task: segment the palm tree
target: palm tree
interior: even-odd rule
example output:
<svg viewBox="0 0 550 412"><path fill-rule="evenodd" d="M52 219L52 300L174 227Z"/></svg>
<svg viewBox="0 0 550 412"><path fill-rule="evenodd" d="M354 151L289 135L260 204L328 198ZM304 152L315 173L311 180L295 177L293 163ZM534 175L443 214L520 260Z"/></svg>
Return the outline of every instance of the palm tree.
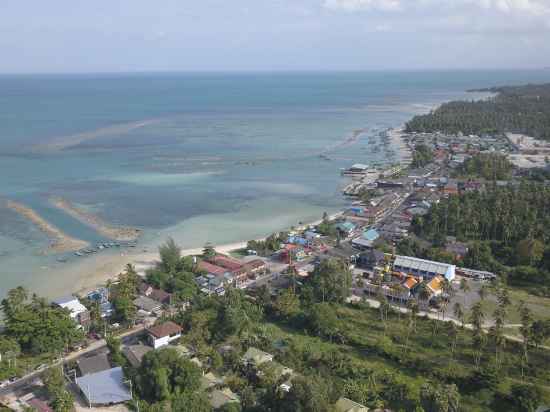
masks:
<svg viewBox="0 0 550 412"><path fill-rule="evenodd" d="M483 330L483 321L485 317L481 300L472 306L470 318L473 328L473 338L472 342L474 350L474 363L477 369L480 362L483 348L485 341L485 334Z"/></svg>
<svg viewBox="0 0 550 412"><path fill-rule="evenodd" d="M422 284L419 291L418 295L420 300L425 303L425 309L427 309L429 304L429 300L431 296L431 293L426 284Z"/></svg>
<svg viewBox="0 0 550 412"><path fill-rule="evenodd" d="M488 290L486 286L487 285L482 285L480 289L478 290L478 294L481 301L482 301L486 298L488 294Z"/></svg>
<svg viewBox="0 0 550 412"><path fill-rule="evenodd" d="M447 322L448 327L447 328L447 333L449 337L450 339L451 337L451 360L455 359L454 358L454 355L457 344L458 336L458 331L456 326L454 322Z"/></svg>
<svg viewBox="0 0 550 412"><path fill-rule="evenodd" d="M521 321L520 333L521 333L523 340L523 352L522 363L521 367L522 377L524 376L524 367L528 362L528 349L530 344L531 336L531 331L532 315L530 310L527 306L524 301L520 301L518 308L520 313Z"/></svg>
<svg viewBox="0 0 550 412"><path fill-rule="evenodd" d="M463 292L464 296L464 308L466 308L466 295L471 289L469 284L466 278L462 277L460 281L460 285L459 287L462 292Z"/></svg>
<svg viewBox="0 0 550 412"><path fill-rule="evenodd" d="M505 339L503 333L503 328L504 324L505 314L500 306L495 309L493 316L495 321L494 326L490 329L489 334L493 341L495 348L495 362L498 368L499 362L499 351L504 347Z"/></svg>
<svg viewBox="0 0 550 412"><path fill-rule="evenodd" d="M454 303L453 312L455 316L461 323L461 327L464 328L464 315L465 315L461 304L458 302Z"/></svg>
<svg viewBox="0 0 550 412"><path fill-rule="evenodd" d="M412 323L413 327L414 325L414 331L416 331L416 316L418 315L419 311L419 306L417 300L413 298L411 298L407 303L407 307L409 310L411 315Z"/></svg>

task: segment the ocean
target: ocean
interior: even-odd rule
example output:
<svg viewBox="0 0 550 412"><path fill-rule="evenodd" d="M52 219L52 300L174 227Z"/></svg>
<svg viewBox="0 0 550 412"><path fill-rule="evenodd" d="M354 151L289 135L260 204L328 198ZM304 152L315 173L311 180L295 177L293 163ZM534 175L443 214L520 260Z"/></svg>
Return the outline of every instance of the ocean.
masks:
<svg viewBox="0 0 550 412"><path fill-rule="evenodd" d="M144 231L136 249L153 250L170 235L183 247L199 247L207 242L219 244L260 237L296 224L319 219L324 211L333 212L348 204L339 191L344 183L338 170L358 162L376 165L398 163L400 154L382 138L387 128L400 126L410 118L450 99L480 97L464 92L468 89L510 84L550 81L550 71L466 71L307 73L33 75L0 75L0 297L18 284L50 297L66 294L90 282L88 270L99 255L78 257L72 253L44 254L49 242L43 232L4 205L8 199L27 205L70 236L95 244L108 239L51 205L51 196L61 197L113 224L137 227ZM111 255L120 257L121 250L102 251L102 263ZM358 139L350 139L358 129Z"/></svg>

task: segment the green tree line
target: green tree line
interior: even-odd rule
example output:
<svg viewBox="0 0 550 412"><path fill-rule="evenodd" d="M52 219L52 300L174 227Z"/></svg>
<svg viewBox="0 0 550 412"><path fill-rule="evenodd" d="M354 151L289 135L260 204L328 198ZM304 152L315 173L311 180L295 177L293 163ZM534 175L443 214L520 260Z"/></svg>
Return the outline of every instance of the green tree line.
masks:
<svg viewBox="0 0 550 412"><path fill-rule="evenodd" d="M460 132L467 134L501 133L508 132L522 133L537 138L550 139L550 84L504 87L486 90L497 94L496 96L488 99L475 101L455 101L444 104L428 114L416 116L406 124L406 132L432 132L439 131L450 134L456 134Z"/></svg>

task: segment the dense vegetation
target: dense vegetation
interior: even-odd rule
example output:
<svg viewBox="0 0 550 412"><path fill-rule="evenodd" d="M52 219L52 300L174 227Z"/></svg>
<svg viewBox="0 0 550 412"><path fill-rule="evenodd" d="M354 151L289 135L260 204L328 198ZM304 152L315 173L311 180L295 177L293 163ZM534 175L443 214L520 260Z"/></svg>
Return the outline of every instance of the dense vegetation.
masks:
<svg viewBox="0 0 550 412"><path fill-rule="evenodd" d="M550 84L510 87L503 87L485 90L498 94L494 97L486 100L472 101L455 101L444 104L437 109L426 115L415 116L406 126L407 132L431 132L440 131L451 134L455 134L461 132L465 134L475 134L513 132L526 134L537 138L550 139Z"/></svg>
<svg viewBox="0 0 550 412"><path fill-rule="evenodd" d="M345 287L349 275L340 276L343 262L332 260L324 264L303 285L295 285L273 297L264 288L258 291L253 301L248 300L242 291L228 290L227 296L204 299L191 310L182 314L178 321L189 331L183 338L185 343L198 350L199 357L209 363L218 375L226 375L226 382L235 393L240 394L243 411L331 411L331 405L342 395L372 407L389 407L395 410L427 411L492 410L529 410L521 399L529 393L531 404L538 404L547 392L548 371L542 365L548 361L546 351L536 349L533 342L528 343L526 359L523 345L509 342L503 345L502 329L497 329L488 335L476 329L472 332L462 329L451 323L443 323L417 316L418 306L411 305L412 311L405 315L394 312L384 301L380 311L364 306L349 306L343 302L350 289ZM271 367L263 367L261 376L241 363L240 356L251 345L274 354L278 363L293 368L296 373L290 392L281 391L278 386L288 377L279 376ZM477 319L486 316L484 306L480 306L467 320L475 324ZM502 305L503 318L512 309L504 298ZM531 330L533 324L526 316L526 326ZM226 348L225 352L217 352L220 347ZM171 399L178 398L177 390Z"/></svg>
<svg viewBox="0 0 550 412"><path fill-rule="evenodd" d="M456 169L456 175L462 177L481 177L488 180L505 180L511 177L511 174L513 166L504 155L493 153L488 154L480 153L468 159Z"/></svg>
<svg viewBox="0 0 550 412"><path fill-rule="evenodd" d="M397 410L446 412L467 410L486 411L493 410L528 411L528 405L536 405L548 396L548 352L537 347L550 330L549 324L533 322L527 309L523 318L527 338L525 344L505 342L502 326L512 308L504 291L498 309L503 322L488 334L481 330L482 319L487 316L487 309L482 303L470 314L463 314L460 318L473 324L474 331L418 316L419 307L413 300L408 314L394 312L384 297L379 297L382 309L372 309L365 305L350 305L345 302L351 290L351 274L344 261L326 258L306 280L289 282L289 287L274 294L263 286L247 296L244 291L229 288L224 296L196 296L191 310L182 311L173 319L185 329L182 342L194 351L202 363L218 376L224 376L224 384L241 398L241 406L233 404L224 407L223 411L309 411L332 412L332 406L339 397L345 396L370 407L387 407ZM199 384L200 373L196 366L170 348L148 353L139 369L125 368L134 381L141 411L147 412L184 410L193 411L210 411L206 394ZM255 367L243 364L240 357L251 346L275 355L275 362ZM281 365L292 368L295 372L290 391L286 392L279 387L289 376L278 372Z"/></svg>
<svg viewBox="0 0 550 412"><path fill-rule="evenodd" d="M188 301L194 297L198 290L194 280L197 270L192 256L181 257L181 248L176 245L171 237L167 242L159 247L160 262L154 268L147 271L147 281L152 285L173 294L175 300L174 303L179 301L184 302Z"/></svg>
<svg viewBox="0 0 550 412"><path fill-rule="evenodd" d="M548 291L550 287L550 247L547 246L550 240L550 188L541 183L527 183L516 187L489 187L484 191L467 193L450 197L433 206L427 215L415 218L413 222L413 230L419 236L433 242L436 246L444 244L446 236L454 236L460 240L470 242L470 249L463 262L464 266L500 272L509 271L509 281L514 284L531 286ZM510 271L507 267L514 267Z"/></svg>
<svg viewBox="0 0 550 412"><path fill-rule="evenodd" d="M50 359L57 356L73 343L80 341L83 337L82 331L77 329L74 321L70 318L68 310L53 306L43 298L33 295L30 299L26 289L19 287L9 291L6 298L2 300L1 304L5 325L5 331L0 336L0 381L13 376L25 370L28 366L32 367L37 361Z"/></svg>
<svg viewBox="0 0 550 412"><path fill-rule="evenodd" d="M275 233L269 236L264 240L250 240L247 244L247 249L256 251L260 256L269 256L280 249L280 245L287 240L287 233L283 232L279 233Z"/></svg>
<svg viewBox="0 0 550 412"><path fill-rule="evenodd" d="M415 149L413 153L413 157L412 166L417 168L426 166L428 164L433 160L433 153L431 149L427 146L422 144L420 144L415 147Z"/></svg>
<svg viewBox="0 0 550 412"><path fill-rule="evenodd" d="M81 331L77 330L75 322L70 318L68 310L53 306L43 298L34 295L29 299L28 293L22 286L9 291L7 297L3 300L1 305L5 320L6 331L5 336L17 342L22 351L35 354L61 352L70 344L82 339L83 335Z"/></svg>

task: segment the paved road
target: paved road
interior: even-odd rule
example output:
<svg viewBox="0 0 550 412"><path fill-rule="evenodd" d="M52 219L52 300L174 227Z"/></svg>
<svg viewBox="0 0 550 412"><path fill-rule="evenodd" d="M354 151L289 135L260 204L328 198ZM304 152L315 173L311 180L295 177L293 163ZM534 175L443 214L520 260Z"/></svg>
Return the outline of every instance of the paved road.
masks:
<svg viewBox="0 0 550 412"><path fill-rule="evenodd" d="M73 352L68 354L62 358L51 363L49 367L59 366L64 363L80 358L80 357L106 347L106 342L104 338L93 342L83 349L82 350ZM23 388L31 382L42 375L47 368L41 369L43 370L34 371L20 378L16 381L10 384L4 388L0 389L0 396ZM123 344L127 340L143 333L145 328L145 325L139 325L131 329L118 335Z"/></svg>

